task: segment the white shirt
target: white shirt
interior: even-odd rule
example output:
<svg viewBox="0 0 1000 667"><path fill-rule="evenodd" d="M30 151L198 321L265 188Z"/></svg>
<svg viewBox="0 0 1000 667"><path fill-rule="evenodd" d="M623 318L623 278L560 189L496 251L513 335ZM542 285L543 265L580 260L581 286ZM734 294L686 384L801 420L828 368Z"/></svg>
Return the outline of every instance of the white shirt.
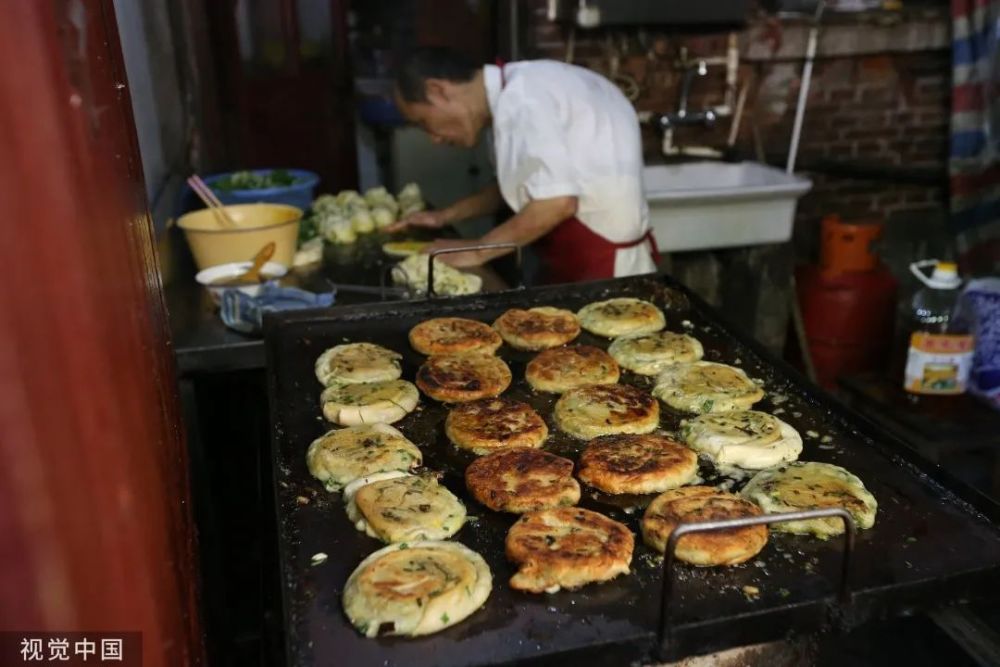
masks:
<svg viewBox="0 0 1000 667"><path fill-rule="evenodd" d="M642 148L638 119L634 108L611 81L587 69L552 60L512 62L504 67L502 80L499 66L484 66L484 83L491 112L498 184L503 197L512 210L519 211L532 200L572 195L578 198L577 218L593 232L617 244L639 240L649 228L649 216L642 183ZM614 275L618 277L656 271L647 242L616 251Z"/></svg>

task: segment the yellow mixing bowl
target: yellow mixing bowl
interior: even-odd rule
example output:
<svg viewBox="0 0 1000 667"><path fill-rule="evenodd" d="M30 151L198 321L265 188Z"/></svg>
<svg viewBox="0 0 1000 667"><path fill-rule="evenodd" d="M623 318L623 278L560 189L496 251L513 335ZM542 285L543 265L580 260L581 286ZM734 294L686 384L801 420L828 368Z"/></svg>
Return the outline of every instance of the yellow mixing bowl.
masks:
<svg viewBox="0 0 1000 667"><path fill-rule="evenodd" d="M224 208L236 223L236 227L224 226L208 208L186 214L178 219L177 224L183 229L199 270L232 262L248 261L267 243L273 241L276 245L272 261L288 266L292 265L297 243L300 223L303 213L301 209L283 204L259 203L255 204L229 205Z"/></svg>

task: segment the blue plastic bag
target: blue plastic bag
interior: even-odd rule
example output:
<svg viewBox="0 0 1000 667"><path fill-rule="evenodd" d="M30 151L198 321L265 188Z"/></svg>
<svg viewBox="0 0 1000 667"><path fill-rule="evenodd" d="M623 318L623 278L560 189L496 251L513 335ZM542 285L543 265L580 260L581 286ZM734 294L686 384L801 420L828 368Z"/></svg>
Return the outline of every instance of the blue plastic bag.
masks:
<svg viewBox="0 0 1000 667"><path fill-rule="evenodd" d="M959 300L956 316L975 338L975 348L969 386L969 391L985 400L995 409L1000 410L1000 278L986 278L969 281Z"/></svg>

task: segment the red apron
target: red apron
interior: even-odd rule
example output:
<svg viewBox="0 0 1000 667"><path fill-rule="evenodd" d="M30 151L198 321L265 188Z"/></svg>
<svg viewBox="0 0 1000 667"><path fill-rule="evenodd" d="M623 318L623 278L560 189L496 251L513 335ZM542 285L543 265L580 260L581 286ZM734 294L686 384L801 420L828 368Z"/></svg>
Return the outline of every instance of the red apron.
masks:
<svg viewBox="0 0 1000 667"><path fill-rule="evenodd" d="M614 243L593 231L574 216L563 221L535 244L541 257L543 266L542 278L544 282L554 284L613 278L616 250L630 248L649 242L654 265L658 264L659 252L651 229L638 239L623 243ZM505 87L504 61L497 59L501 77L501 88Z"/></svg>
<svg viewBox="0 0 1000 667"><path fill-rule="evenodd" d="M614 278L615 251L649 243L654 265L658 263L658 248L650 229L638 240L622 243L614 243L594 232L574 216L563 221L536 243L543 262L542 280L550 284Z"/></svg>

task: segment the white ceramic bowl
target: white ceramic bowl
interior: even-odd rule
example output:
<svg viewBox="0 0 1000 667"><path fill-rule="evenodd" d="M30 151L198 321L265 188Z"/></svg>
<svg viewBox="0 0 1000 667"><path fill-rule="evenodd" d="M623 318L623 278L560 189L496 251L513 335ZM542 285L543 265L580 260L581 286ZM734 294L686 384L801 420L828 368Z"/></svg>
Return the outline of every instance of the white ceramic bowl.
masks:
<svg viewBox="0 0 1000 667"><path fill-rule="evenodd" d="M226 278L235 278L248 270L252 266L252 262L235 262L210 267L196 273L196 281L207 289L215 303L221 303L222 293L227 289L237 289L241 292L250 296L256 296L260 290L261 284L235 287L227 287L223 285L215 285L211 284ZM275 262L266 262L262 268L261 273L267 279L275 279L287 275L288 269L285 265Z"/></svg>

